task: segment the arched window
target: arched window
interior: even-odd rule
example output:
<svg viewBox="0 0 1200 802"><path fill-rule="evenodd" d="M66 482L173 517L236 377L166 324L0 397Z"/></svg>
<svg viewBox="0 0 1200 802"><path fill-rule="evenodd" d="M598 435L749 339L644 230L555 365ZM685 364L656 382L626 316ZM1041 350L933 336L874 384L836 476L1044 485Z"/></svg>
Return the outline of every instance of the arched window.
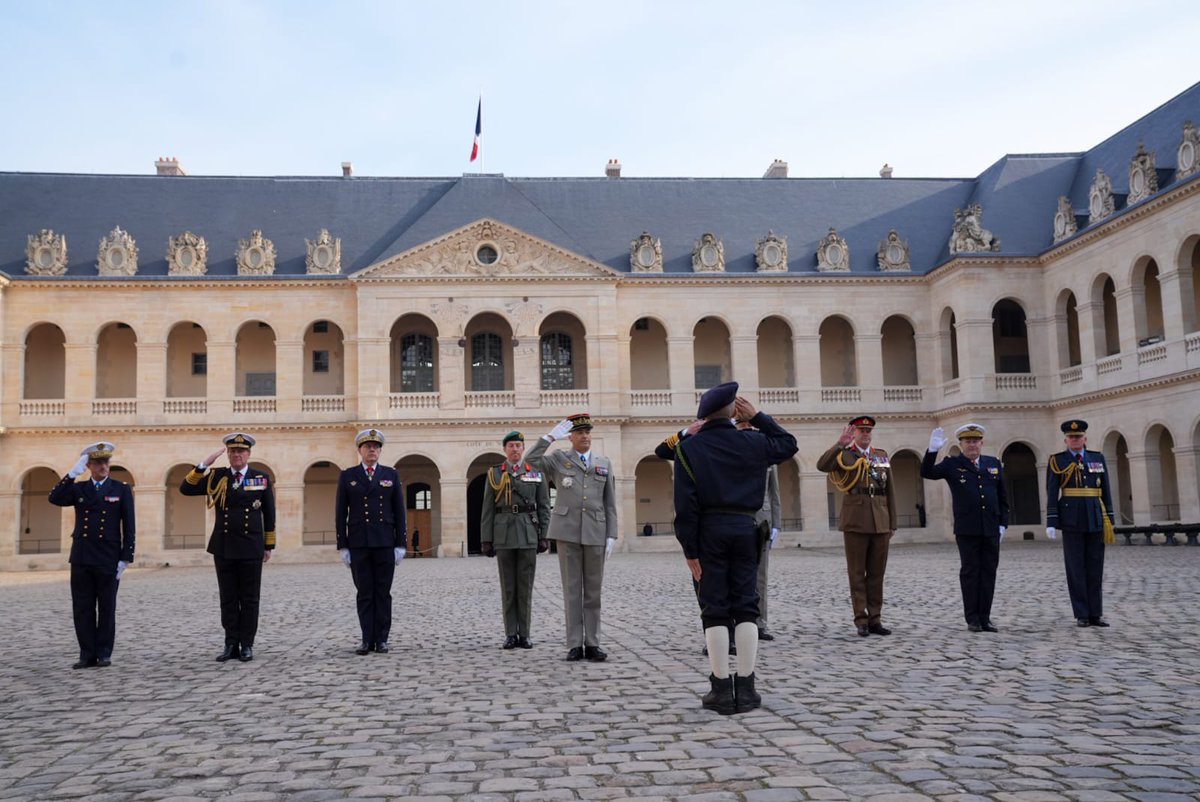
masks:
<svg viewBox="0 0 1200 802"><path fill-rule="evenodd" d="M566 390L575 389L572 338L564 332L549 332L541 336L541 390Z"/></svg>
<svg viewBox="0 0 1200 802"><path fill-rule="evenodd" d="M491 332L480 332L471 338L471 359L472 391L501 391L505 390L502 339L498 334Z"/></svg>
<svg viewBox="0 0 1200 802"><path fill-rule="evenodd" d="M431 337L418 333L408 333L403 336L401 342L401 392L432 392L434 388L433 342Z"/></svg>

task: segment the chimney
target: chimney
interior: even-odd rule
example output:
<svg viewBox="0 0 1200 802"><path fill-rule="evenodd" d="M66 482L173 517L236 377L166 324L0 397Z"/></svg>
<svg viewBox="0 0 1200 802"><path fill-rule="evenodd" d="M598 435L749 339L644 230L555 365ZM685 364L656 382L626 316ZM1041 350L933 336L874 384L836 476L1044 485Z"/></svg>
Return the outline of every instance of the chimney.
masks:
<svg viewBox="0 0 1200 802"><path fill-rule="evenodd" d="M341 163L342 175L345 179L353 176L353 167L352 162L348 161L344 161Z"/></svg>
<svg viewBox="0 0 1200 802"><path fill-rule="evenodd" d="M893 168L889 164L885 163L882 167L879 172L879 176L884 179L888 179L892 178Z"/></svg>
<svg viewBox="0 0 1200 802"><path fill-rule="evenodd" d="M788 166L787 162L780 159L775 159L763 175L764 179L788 178Z"/></svg>
<svg viewBox="0 0 1200 802"><path fill-rule="evenodd" d="M187 174L180 164L176 157L161 157L155 162L156 174L160 176L186 176Z"/></svg>
<svg viewBox="0 0 1200 802"><path fill-rule="evenodd" d="M620 178L622 166L618 159L612 158L614 159L609 159L605 169L605 175L609 178Z"/></svg>

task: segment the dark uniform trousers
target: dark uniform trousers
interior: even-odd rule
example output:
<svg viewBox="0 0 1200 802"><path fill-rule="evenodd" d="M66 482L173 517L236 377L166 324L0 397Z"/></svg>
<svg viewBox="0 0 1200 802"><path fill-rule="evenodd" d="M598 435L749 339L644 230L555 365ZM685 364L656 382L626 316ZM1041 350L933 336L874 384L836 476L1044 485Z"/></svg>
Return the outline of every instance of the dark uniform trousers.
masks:
<svg viewBox="0 0 1200 802"><path fill-rule="evenodd" d="M757 621L759 614L757 583L759 548L758 531L751 514L704 512L700 518L699 557L702 567L698 596L704 628Z"/></svg>
<svg viewBox="0 0 1200 802"><path fill-rule="evenodd" d="M388 641L392 622L392 600L391 589L395 572L394 547L372 547L352 548L350 569L356 590L356 604L363 641L374 644Z"/></svg>
<svg viewBox="0 0 1200 802"><path fill-rule="evenodd" d="M980 625L990 622L1000 551L1000 538L998 534L982 536L955 534L960 558L960 585L963 601L964 616L967 623Z"/></svg>
<svg viewBox="0 0 1200 802"><path fill-rule="evenodd" d="M70 585L74 628L80 648L80 661L88 665L98 659L111 659L115 641L115 613L119 582L116 578L117 561L133 562L135 527L132 492L127 484L107 478L98 492L89 477L79 483L65 475L49 494L49 501L57 506L75 507L76 523L72 536Z"/></svg>
<svg viewBox="0 0 1200 802"><path fill-rule="evenodd" d="M890 533L868 533L847 531L843 534L851 601L856 625L880 623L883 600L884 578L889 554Z"/></svg>
<svg viewBox="0 0 1200 802"><path fill-rule="evenodd" d="M261 557L253 559L230 559L214 554L214 562L219 591L221 619L227 645L253 646L258 626L259 606L263 561Z"/></svg>
<svg viewBox="0 0 1200 802"><path fill-rule="evenodd" d="M535 579L537 556L537 548L496 549L495 556L498 566L504 624L506 636L529 637L531 624L531 596Z"/></svg>
<svg viewBox="0 0 1200 802"><path fill-rule="evenodd" d="M1087 620L1099 618L1103 615L1102 585L1105 548L1103 531L1106 516L1111 521L1113 508L1105 458L1101 452L1085 450L1077 461L1069 450L1050 456L1047 467L1047 526L1058 528L1062 533L1064 561L1069 594L1074 618ZM1098 495L1087 497L1067 495L1071 492L1089 491Z"/></svg>
<svg viewBox="0 0 1200 802"><path fill-rule="evenodd" d="M356 592L356 607L360 625L362 641L370 646L389 641L392 622L392 588L396 567L395 548L405 548L407 541L406 514L403 485L396 468L378 464L370 478L362 463L341 471L335 501L335 525L338 549L349 549L351 557L350 569Z"/></svg>
<svg viewBox="0 0 1200 802"><path fill-rule="evenodd" d="M1065 570L1073 614L1076 619L1092 619L1102 617L1103 613L1102 587L1105 545L1102 532L1094 532L1063 530L1062 535Z"/></svg>

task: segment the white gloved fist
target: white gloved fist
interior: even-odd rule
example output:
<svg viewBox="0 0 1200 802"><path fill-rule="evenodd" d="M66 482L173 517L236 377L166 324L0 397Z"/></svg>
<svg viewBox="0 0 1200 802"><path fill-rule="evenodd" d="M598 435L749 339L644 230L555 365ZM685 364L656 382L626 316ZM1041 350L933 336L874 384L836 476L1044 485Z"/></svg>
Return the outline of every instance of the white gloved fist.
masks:
<svg viewBox="0 0 1200 802"><path fill-rule="evenodd" d="M946 444L947 440L943 427L936 427L931 433L928 447L928 451L932 452L936 452Z"/></svg>
<svg viewBox="0 0 1200 802"><path fill-rule="evenodd" d="M777 528L771 528L768 546L768 549L772 549L780 530Z"/></svg>
<svg viewBox="0 0 1200 802"><path fill-rule="evenodd" d="M548 436L551 440L558 440L564 438L568 435L573 424L569 419L563 419L551 430Z"/></svg>
<svg viewBox="0 0 1200 802"><path fill-rule="evenodd" d="M82 454L77 461L68 472L67 476L72 479L73 479L82 474L86 468L88 460L88 455Z"/></svg>
<svg viewBox="0 0 1200 802"><path fill-rule="evenodd" d="M608 538L606 542L605 553L606 559L611 557L615 546L616 540L615 538Z"/></svg>
<svg viewBox="0 0 1200 802"><path fill-rule="evenodd" d="M118 580L120 580L128 564L124 561L118 561L117 565L116 578Z"/></svg>
<svg viewBox="0 0 1200 802"><path fill-rule="evenodd" d="M1002 525L999 528L999 542L1002 543L1005 533L1006 527Z"/></svg>
<svg viewBox="0 0 1200 802"><path fill-rule="evenodd" d="M339 549L339 554L342 561L348 568L351 564L351 554L349 549Z"/></svg>
<svg viewBox="0 0 1200 802"><path fill-rule="evenodd" d="M1053 540L1057 539L1057 530L1053 527L1047 527L1046 532L1049 539Z"/></svg>
<svg viewBox="0 0 1200 802"><path fill-rule="evenodd" d="M394 547L394 554L395 564L399 565L404 558L406 554L406 549L399 547Z"/></svg>

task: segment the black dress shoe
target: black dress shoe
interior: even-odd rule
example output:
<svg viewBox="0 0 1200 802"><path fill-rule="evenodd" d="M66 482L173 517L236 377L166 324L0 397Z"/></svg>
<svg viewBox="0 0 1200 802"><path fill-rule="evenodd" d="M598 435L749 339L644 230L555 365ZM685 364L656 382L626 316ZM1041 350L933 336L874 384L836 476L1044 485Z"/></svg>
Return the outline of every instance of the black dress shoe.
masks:
<svg viewBox="0 0 1200 802"><path fill-rule="evenodd" d="M224 662L238 657L238 648L237 644L226 644L222 653L216 657L216 662Z"/></svg>
<svg viewBox="0 0 1200 802"><path fill-rule="evenodd" d="M1000 630L992 622L988 621L981 625L982 630L986 632L996 633Z"/></svg>
<svg viewBox="0 0 1200 802"><path fill-rule="evenodd" d="M238 660L242 662L250 662L253 658L253 651L251 646L242 646L238 655Z"/></svg>
<svg viewBox="0 0 1200 802"><path fill-rule="evenodd" d="M97 662L93 659L85 660L81 658L80 660L72 664L72 669L76 670L94 666Z"/></svg>
<svg viewBox="0 0 1200 802"><path fill-rule="evenodd" d="M95 663L95 667L107 667L111 666L111 660L108 658L98 658Z"/></svg>
<svg viewBox="0 0 1200 802"><path fill-rule="evenodd" d="M1093 626L1105 628L1111 625L1101 617L1088 618L1089 626Z"/></svg>
<svg viewBox="0 0 1200 802"><path fill-rule="evenodd" d="M364 640L355 650L356 655L360 655L361 656L366 655L370 652L372 648L371 644L368 643Z"/></svg>
<svg viewBox="0 0 1200 802"><path fill-rule="evenodd" d="M586 659L592 662L602 662L606 660L608 655L598 646L587 646L584 651Z"/></svg>
<svg viewBox="0 0 1200 802"><path fill-rule="evenodd" d="M569 650L565 659L567 661L581 661L584 657L584 647L574 647Z"/></svg>
<svg viewBox="0 0 1200 802"><path fill-rule="evenodd" d="M868 626L864 625L858 625L856 628L857 634L861 637L867 637L869 634L869 630Z"/></svg>
<svg viewBox="0 0 1200 802"><path fill-rule="evenodd" d="M503 644L502 649L509 650L516 648L518 645L518 637L515 635L508 635Z"/></svg>
<svg viewBox="0 0 1200 802"><path fill-rule="evenodd" d="M519 636L517 642L517 647L524 649L533 649L533 644L528 637L524 636Z"/></svg>
<svg viewBox="0 0 1200 802"><path fill-rule="evenodd" d="M880 623L876 623L868 626L868 631L872 634L883 636L890 635L892 631L884 626Z"/></svg>
<svg viewBox="0 0 1200 802"><path fill-rule="evenodd" d="M390 649L388 641L381 641L375 644L375 652L382 654L389 653Z"/></svg>
<svg viewBox="0 0 1200 802"><path fill-rule="evenodd" d="M771 641L775 640L775 636L773 635L765 629L759 627L758 634L758 639L761 641Z"/></svg>
<svg viewBox="0 0 1200 802"><path fill-rule="evenodd" d="M1086 627L1090 626L1088 619L1078 618L1075 622L1078 627Z"/></svg>
<svg viewBox="0 0 1200 802"><path fill-rule="evenodd" d="M973 633L978 633L983 631L983 627L976 623L968 623L968 630Z"/></svg>

